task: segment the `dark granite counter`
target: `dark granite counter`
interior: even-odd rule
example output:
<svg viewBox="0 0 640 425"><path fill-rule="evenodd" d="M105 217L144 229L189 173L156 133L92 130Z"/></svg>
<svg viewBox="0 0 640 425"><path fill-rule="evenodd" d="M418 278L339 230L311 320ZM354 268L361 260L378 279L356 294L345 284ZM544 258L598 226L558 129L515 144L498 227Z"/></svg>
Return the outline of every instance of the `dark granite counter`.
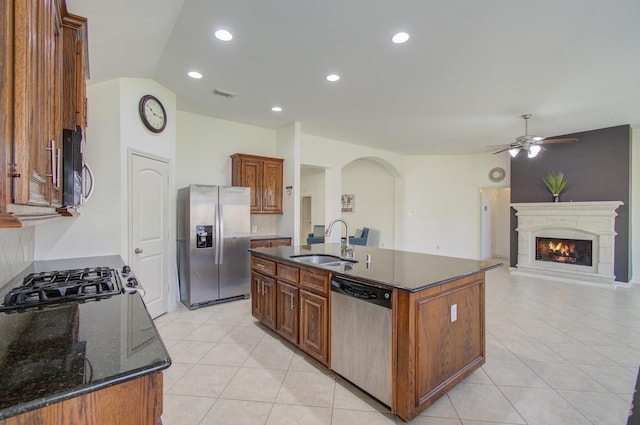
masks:
<svg viewBox="0 0 640 425"><path fill-rule="evenodd" d="M33 309L12 313L0 313L0 419L6 418L142 376L168 367L172 363L139 293L115 295L101 300L82 303L71 302L41 309ZM121 268L123 264L119 256L110 256L79 259L35 262L3 287L0 293L4 293L21 282L23 277L32 272L103 266Z"/></svg>
<svg viewBox="0 0 640 425"><path fill-rule="evenodd" d="M433 286L502 266L502 263L458 258L354 245L353 258L359 262L351 264L336 266L326 266L307 263L294 260L290 256L313 254L326 254L347 258L341 251L341 245L337 243L321 244L250 249L250 251L278 260L284 260L300 265L318 268L329 271L335 275L358 278L388 286L412 292L416 292ZM366 262L368 254L372 261Z"/></svg>

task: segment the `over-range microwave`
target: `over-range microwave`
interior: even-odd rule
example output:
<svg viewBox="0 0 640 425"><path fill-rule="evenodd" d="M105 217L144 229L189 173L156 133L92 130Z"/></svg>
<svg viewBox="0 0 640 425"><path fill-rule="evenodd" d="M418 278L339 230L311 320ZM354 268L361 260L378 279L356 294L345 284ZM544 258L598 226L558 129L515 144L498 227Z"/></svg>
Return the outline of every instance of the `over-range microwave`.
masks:
<svg viewBox="0 0 640 425"><path fill-rule="evenodd" d="M63 206L79 206L84 205L91 196L94 188L94 177L92 172L85 160L83 152L83 139L82 132L70 130L63 130Z"/></svg>

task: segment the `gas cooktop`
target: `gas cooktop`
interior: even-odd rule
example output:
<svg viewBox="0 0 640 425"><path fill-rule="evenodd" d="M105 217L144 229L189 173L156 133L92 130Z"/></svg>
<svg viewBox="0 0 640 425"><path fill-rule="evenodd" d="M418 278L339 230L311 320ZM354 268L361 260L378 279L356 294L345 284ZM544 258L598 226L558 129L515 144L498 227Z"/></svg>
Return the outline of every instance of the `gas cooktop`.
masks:
<svg viewBox="0 0 640 425"><path fill-rule="evenodd" d="M11 312L35 308L42 308L67 302L79 302L94 301L120 294L137 285L136 279L130 276L130 268L126 265L122 270L122 276L128 278L127 286L122 284L120 273L115 269L108 267L100 267L32 273L25 277L21 285L10 290L4 297L4 303L0 307L0 311Z"/></svg>

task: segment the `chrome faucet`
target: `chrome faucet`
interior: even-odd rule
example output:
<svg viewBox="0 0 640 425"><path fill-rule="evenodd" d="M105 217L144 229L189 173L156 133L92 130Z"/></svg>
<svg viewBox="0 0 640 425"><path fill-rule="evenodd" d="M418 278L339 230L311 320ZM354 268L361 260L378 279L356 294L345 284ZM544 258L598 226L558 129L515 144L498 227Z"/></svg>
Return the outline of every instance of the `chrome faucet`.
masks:
<svg viewBox="0 0 640 425"><path fill-rule="evenodd" d="M343 251L348 252L349 252L353 251L353 247L349 244L349 235L348 226L349 226L347 221L341 218L337 218L330 222L325 232L325 236L329 237L331 233L332 227L336 222L342 222L344 225L346 234L345 241L342 245L342 247Z"/></svg>

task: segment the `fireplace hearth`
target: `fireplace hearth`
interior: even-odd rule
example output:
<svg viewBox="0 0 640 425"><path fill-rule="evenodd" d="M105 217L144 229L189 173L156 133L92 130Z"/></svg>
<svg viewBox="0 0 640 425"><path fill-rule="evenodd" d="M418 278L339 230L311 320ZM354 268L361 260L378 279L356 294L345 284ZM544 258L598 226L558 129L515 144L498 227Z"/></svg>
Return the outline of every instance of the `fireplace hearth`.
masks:
<svg viewBox="0 0 640 425"><path fill-rule="evenodd" d="M541 237L536 237L536 261L546 261L551 262L577 265L592 266L592 240L555 238Z"/></svg>

